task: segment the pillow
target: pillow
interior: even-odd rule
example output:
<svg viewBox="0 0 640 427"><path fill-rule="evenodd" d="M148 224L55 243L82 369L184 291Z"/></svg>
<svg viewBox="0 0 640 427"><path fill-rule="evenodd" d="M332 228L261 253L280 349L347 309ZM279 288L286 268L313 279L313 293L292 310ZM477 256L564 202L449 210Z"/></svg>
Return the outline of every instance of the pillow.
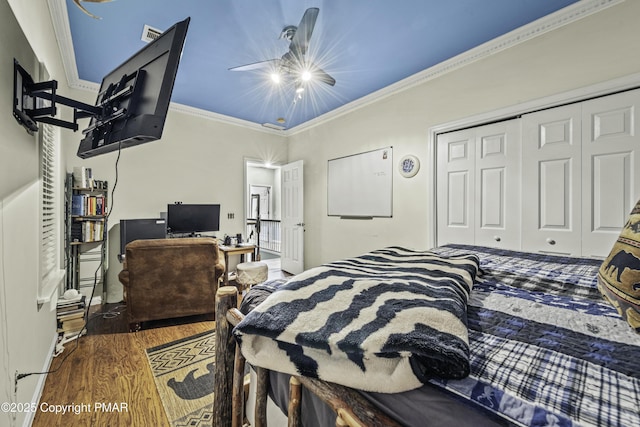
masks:
<svg viewBox="0 0 640 427"><path fill-rule="evenodd" d="M640 201L638 201L631 213L629 219L625 225L612 250L601 266L598 273L598 288L636 332L640 333Z"/></svg>

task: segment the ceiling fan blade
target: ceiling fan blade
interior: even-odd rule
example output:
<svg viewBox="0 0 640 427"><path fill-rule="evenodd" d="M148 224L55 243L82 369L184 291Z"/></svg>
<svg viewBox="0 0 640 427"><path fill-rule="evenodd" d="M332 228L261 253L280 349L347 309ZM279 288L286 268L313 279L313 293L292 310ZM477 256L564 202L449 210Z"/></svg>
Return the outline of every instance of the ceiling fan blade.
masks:
<svg viewBox="0 0 640 427"><path fill-rule="evenodd" d="M324 71L320 69L317 69L314 73L314 78L318 80L331 86L335 85L336 81L333 77Z"/></svg>
<svg viewBox="0 0 640 427"><path fill-rule="evenodd" d="M336 81L333 77L320 68L314 64L309 64L309 70L312 75L312 79L318 81L325 83L331 86L335 85Z"/></svg>
<svg viewBox="0 0 640 427"><path fill-rule="evenodd" d="M265 69L273 68L274 69L278 68L279 63L281 59L270 59L272 60L267 60L239 66L229 68L229 70L234 71L249 71Z"/></svg>
<svg viewBox="0 0 640 427"><path fill-rule="evenodd" d="M305 55L308 48L309 43L316 21L319 12L319 8L308 8L305 12L299 24L291 42L289 49L297 56Z"/></svg>

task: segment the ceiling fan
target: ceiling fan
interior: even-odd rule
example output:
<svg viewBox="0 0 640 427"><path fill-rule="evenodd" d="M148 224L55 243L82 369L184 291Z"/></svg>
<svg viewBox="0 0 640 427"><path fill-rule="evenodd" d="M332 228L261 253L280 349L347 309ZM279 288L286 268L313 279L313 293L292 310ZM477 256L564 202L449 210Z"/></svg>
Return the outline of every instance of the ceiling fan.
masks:
<svg viewBox="0 0 640 427"><path fill-rule="evenodd" d="M284 78L293 78L296 85L296 91L299 97L304 90L305 83L311 80L323 82L331 86L335 85L336 80L310 60L306 55L319 11L319 8L309 8L304 13L298 26L289 25L284 27L280 35L281 39L290 40L289 50L280 58L272 59L230 68L229 70L236 71L271 70L271 79L278 83Z"/></svg>
<svg viewBox="0 0 640 427"><path fill-rule="evenodd" d="M95 19L101 19L101 18L89 12L80 2L85 2L98 3L109 2L113 0L73 0L74 3L86 14L91 17Z"/></svg>

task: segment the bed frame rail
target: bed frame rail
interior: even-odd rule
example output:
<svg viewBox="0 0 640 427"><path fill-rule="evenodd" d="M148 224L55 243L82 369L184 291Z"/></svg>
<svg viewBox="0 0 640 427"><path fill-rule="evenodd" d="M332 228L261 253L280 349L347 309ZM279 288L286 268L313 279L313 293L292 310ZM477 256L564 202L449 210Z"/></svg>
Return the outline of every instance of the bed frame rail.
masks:
<svg viewBox="0 0 640 427"><path fill-rule="evenodd" d="M245 361L231 331L244 317L237 308L237 289L232 286L220 287L216 294L216 356L214 388L213 425L220 427L242 427L244 410L244 381ZM399 424L381 412L354 390L321 380L293 375L290 381L290 398L288 408L288 427L301 426L300 401L302 385L316 395L331 407L336 413L336 427L356 427L375 426L399 427ZM269 372L265 368L254 367L257 375L256 392L255 427L266 427L266 409Z"/></svg>

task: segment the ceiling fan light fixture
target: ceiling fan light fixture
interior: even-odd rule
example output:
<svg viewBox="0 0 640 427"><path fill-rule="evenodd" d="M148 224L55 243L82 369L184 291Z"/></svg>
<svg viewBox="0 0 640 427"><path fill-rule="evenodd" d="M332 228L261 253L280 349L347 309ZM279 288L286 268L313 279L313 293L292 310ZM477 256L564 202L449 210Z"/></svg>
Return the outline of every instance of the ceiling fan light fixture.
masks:
<svg viewBox="0 0 640 427"><path fill-rule="evenodd" d="M276 72L274 72L270 74L270 77L273 83L278 84L281 82L281 77L280 73Z"/></svg>
<svg viewBox="0 0 640 427"><path fill-rule="evenodd" d="M301 74L301 78L303 81L307 81L311 80L312 76L311 72L308 70L303 70Z"/></svg>
<svg viewBox="0 0 640 427"><path fill-rule="evenodd" d="M302 82L312 81L312 80L334 86L336 82L334 78L319 68L306 57L310 41L319 12L319 8L313 7L305 10L302 18L298 26L290 25L284 27L280 34L280 39L284 39L289 41L289 50L279 58L260 61L230 68L229 70L240 71L267 70L276 70L269 74L272 81L276 84L286 82L290 78L297 79ZM274 75L276 71L280 76Z"/></svg>

